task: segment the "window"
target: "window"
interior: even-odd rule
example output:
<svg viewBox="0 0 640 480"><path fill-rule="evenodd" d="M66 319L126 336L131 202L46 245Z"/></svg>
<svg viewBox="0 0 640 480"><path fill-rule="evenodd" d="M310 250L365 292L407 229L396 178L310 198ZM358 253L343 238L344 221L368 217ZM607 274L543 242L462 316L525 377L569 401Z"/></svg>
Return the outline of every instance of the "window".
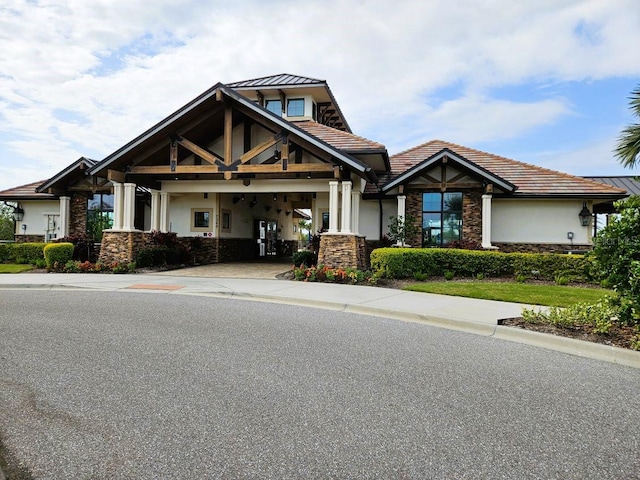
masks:
<svg viewBox="0 0 640 480"><path fill-rule="evenodd" d="M87 206L87 234L100 243L103 230L112 228L114 219L113 206L114 196L111 194L96 193L89 196Z"/></svg>
<svg viewBox="0 0 640 480"><path fill-rule="evenodd" d="M230 233L231 231L231 212L230 210L222 209L221 214L221 231L223 232Z"/></svg>
<svg viewBox="0 0 640 480"><path fill-rule="evenodd" d="M191 231L207 232L212 231L212 209L200 208L191 209Z"/></svg>
<svg viewBox="0 0 640 480"><path fill-rule="evenodd" d="M282 104L281 100L266 100L265 108L279 116L282 116Z"/></svg>
<svg viewBox="0 0 640 480"><path fill-rule="evenodd" d="M423 247L439 247L456 240L462 240L462 214L463 194L458 192L447 193L433 192L423 193L422 222L422 241Z"/></svg>
<svg viewBox="0 0 640 480"><path fill-rule="evenodd" d="M305 103L304 99L300 98L301 99L289 99L287 102L287 117L297 117L304 116L304 109Z"/></svg>
<svg viewBox="0 0 640 480"><path fill-rule="evenodd" d="M323 231L327 231L329 228L329 213L327 212L323 212L322 215L322 229Z"/></svg>

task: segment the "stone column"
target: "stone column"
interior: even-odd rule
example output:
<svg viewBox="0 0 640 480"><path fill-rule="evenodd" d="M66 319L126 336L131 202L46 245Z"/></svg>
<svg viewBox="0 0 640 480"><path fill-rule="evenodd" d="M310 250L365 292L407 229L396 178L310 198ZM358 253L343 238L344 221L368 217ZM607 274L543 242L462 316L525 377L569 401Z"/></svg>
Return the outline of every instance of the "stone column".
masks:
<svg viewBox="0 0 640 480"><path fill-rule="evenodd" d="M351 229L352 233L358 235L359 229L359 219L360 201L362 195L360 191L352 191L351 196L351 206L352 210L351 223Z"/></svg>
<svg viewBox="0 0 640 480"><path fill-rule="evenodd" d="M339 182L337 181L329 181L329 228L328 233L338 233L339 199L339 194L338 190Z"/></svg>
<svg viewBox="0 0 640 480"><path fill-rule="evenodd" d="M491 243L491 215L492 199L492 195L488 194L482 194L482 247L486 249L497 249Z"/></svg>
<svg viewBox="0 0 640 480"><path fill-rule="evenodd" d="M66 196L61 196L59 199L60 204L59 209L60 209L59 218L60 227L59 237L65 237L69 235L70 201L70 197Z"/></svg>
<svg viewBox="0 0 640 480"><path fill-rule="evenodd" d="M341 229L341 233L351 233L351 202L352 184L349 180L348 182L342 182L342 206Z"/></svg>
<svg viewBox="0 0 640 480"><path fill-rule="evenodd" d="M123 220L123 207L124 203L123 198L123 184L116 182L112 182L114 190L114 216L112 230L122 230Z"/></svg>
<svg viewBox="0 0 640 480"><path fill-rule="evenodd" d="M136 185L133 183L124 183L124 193L123 216L123 222L122 229L126 231L130 231L135 230L134 224L135 218L135 193Z"/></svg>
<svg viewBox="0 0 640 480"><path fill-rule="evenodd" d="M160 211L159 228L160 232L166 233L169 232L169 212L170 196L168 192L160 192Z"/></svg>
<svg viewBox="0 0 640 480"><path fill-rule="evenodd" d="M150 230L153 231L160 231L160 209L161 197L160 199L161 191L150 189L151 195Z"/></svg>

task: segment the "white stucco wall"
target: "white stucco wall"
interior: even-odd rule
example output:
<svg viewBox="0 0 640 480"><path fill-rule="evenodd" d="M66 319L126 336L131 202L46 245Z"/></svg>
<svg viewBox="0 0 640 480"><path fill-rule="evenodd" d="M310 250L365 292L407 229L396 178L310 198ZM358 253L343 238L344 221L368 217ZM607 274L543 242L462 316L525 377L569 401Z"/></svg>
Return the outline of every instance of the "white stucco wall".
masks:
<svg viewBox="0 0 640 480"><path fill-rule="evenodd" d="M380 210L378 200L362 200L361 204L359 230L360 234L366 236L367 240L380 240ZM382 234L388 236L389 231L388 226L390 222L389 217L397 215L397 203L394 198L393 200L383 200L382 205L383 209L382 214Z"/></svg>
<svg viewBox="0 0 640 480"><path fill-rule="evenodd" d="M22 221L17 223L16 233L20 235L22 234L31 235L45 235L47 231L47 215L55 215L55 228L54 232L59 237L60 230L59 221L60 205L58 200L27 201L28 200L19 202L24 210L24 216ZM26 230L23 230L23 225L26 225Z"/></svg>
<svg viewBox="0 0 640 480"><path fill-rule="evenodd" d="M492 203L492 220L491 224L492 232L491 237L493 243L549 243L570 245L571 241L567 237L569 231L574 233L573 244L591 244L591 238L592 228L581 226L578 214L581 210L583 205L582 200L525 200L497 199L493 198ZM588 203L588 207L592 211L592 204Z"/></svg>
<svg viewBox="0 0 640 480"><path fill-rule="evenodd" d="M172 194L170 201L170 211L169 216L170 230L177 233L180 236L202 236L204 232L195 232L191 230L191 208L207 208L212 209L213 215L217 210L218 206L215 194L209 194L207 200L202 193L193 194ZM211 227L211 231L215 232L214 228L215 224Z"/></svg>

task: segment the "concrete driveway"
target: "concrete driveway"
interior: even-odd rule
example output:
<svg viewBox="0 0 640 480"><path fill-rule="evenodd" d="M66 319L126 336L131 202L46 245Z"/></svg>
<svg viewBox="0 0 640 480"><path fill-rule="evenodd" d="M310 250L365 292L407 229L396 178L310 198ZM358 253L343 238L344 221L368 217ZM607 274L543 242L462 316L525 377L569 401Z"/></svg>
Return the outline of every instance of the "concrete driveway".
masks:
<svg viewBox="0 0 640 480"><path fill-rule="evenodd" d="M247 262L233 262L213 264L184 268L170 271L162 272L161 275L188 277L218 278L235 278L258 279L274 279L278 275L291 270L293 262L289 259L285 260L275 259L270 260Z"/></svg>

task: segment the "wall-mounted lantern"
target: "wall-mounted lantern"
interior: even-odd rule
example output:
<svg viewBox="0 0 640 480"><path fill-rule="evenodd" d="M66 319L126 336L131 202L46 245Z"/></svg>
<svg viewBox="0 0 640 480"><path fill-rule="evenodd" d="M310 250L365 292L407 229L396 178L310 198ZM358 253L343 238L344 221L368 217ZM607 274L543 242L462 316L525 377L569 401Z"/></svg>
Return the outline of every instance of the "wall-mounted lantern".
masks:
<svg viewBox="0 0 640 480"><path fill-rule="evenodd" d="M23 220L24 216L24 211L21 207L19 203L14 209L13 212L13 217L15 221L19 222Z"/></svg>
<svg viewBox="0 0 640 480"><path fill-rule="evenodd" d="M579 214L580 220L582 226L585 227L589 226L592 216L592 212L588 209L586 200L583 204L583 205L582 209Z"/></svg>

